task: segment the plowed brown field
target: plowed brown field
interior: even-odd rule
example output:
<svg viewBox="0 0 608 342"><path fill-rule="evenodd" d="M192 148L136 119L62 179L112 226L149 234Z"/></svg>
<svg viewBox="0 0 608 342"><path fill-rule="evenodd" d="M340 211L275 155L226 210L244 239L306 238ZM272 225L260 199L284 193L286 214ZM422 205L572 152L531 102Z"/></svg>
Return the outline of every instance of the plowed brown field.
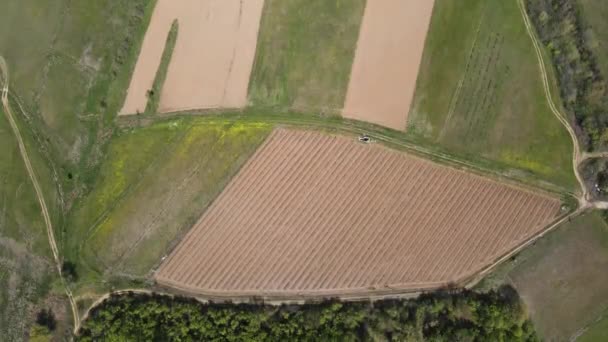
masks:
<svg viewBox="0 0 608 342"><path fill-rule="evenodd" d="M264 0L159 0L157 4L142 46L121 114L133 114L144 111L147 101L147 92L152 86L160 62L168 32L174 19L179 21L179 32L160 100L159 111L166 112L191 109L229 107L241 107L247 104L247 89L257 42L257 36Z"/></svg>
<svg viewBox="0 0 608 342"><path fill-rule="evenodd" d="M404 130L415 87L426 36L435 0L368 0L366 6L344 107L342 116L370 122L399 130Z"/></svg>
<svg viewBox="0 0 608 342"><path fill-rule="evenodd" d="M365 293L390 289L414 289L436 287L471 276L540 231L559 214L560 202L556 199L498 183L478 176L449 168L374 144L360 144L353 138L332 136L314 132L277 129L227 187L161 266L155 277L160 284L199 294L214 295L332 295Z"/></svg>

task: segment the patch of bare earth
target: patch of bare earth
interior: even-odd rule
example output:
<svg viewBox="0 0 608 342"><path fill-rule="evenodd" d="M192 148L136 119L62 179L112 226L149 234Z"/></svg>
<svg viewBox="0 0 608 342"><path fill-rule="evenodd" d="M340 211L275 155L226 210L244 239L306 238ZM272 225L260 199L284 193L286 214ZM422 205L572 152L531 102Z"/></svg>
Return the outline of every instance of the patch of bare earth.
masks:
<svg viewBox="0 0 608 342"><path fill-rule="evenodd" d="M159 111L166 112L195 109L228 107L233 108L246 106L247 100L247 89L255 52L260 19L264 0L159 0L157 4L142 46L123 107L120 114L132 114L144 111L147 101L147 91L151 88L160 63L167 36L173 21L177 19L179 23L179 33L160 99Z"/></svg>
<svg viewBox="0 0 608 342"><path fill-rule="evenodd" d="M312 132L277 129L231 182L160 267L155 277L159 284L202 295L237 296L242 295L289 296L357 294L391 290L413 290L439 287L468 278L540 231L559 215L560 202L556 199L502 184L474 175L442 166L374 144L366 146L355 139Z"/></svg>
<svg viewBox="0 0 608 342"><path fill-rule="evenodd" d="M343 111L344 117L370 122L399 130L405 130L408 113L413 96L427 32L431 17L434 0L368 0L365 11Z"/></svg>

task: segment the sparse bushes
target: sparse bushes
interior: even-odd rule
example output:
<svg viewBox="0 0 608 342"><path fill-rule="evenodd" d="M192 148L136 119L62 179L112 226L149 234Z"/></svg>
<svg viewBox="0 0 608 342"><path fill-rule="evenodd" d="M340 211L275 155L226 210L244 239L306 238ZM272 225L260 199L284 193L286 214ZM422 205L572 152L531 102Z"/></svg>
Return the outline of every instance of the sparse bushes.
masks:
<svg viewBox="0 0 608 342"><path fill-rule="evenodd" d="M36 322L39 325L48 329L48 331L54 331L56 327L57 323L54 315L51 309L43 309L37 313Z"/></svg>
<svg viewBox="0 0 608 342"><path fill-rule="evenodd" d="M62 265L62 274L65 279L69 282L77 282L78 280L78 275L77 271L76 264L70 261L64 261Z"/></svg>
<svg viewBox="0 0 608 342"><path fill-rule="evenodd" d="M129 295L113 297L92 312L90 318L84 322L79 341L109 340L186 341L234 340L239 341L366 341L376 339L391 341L534 341L538 340L514 290L507 288L482 294L466 291L459 292L451 291L424 295L414 300L388 300L373 302L345 303L334 301L299 306L289 305L278 307L263 305L202 304L190 299L159 296Z"/></svg>

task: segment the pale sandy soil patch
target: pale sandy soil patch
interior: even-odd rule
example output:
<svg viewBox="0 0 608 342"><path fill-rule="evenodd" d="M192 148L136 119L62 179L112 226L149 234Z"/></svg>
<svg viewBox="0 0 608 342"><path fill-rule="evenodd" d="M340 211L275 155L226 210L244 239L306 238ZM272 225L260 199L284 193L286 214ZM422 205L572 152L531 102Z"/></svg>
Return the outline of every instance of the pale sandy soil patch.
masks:
<svg viewBox="0 0 608 342"><path fill-rule="evenodd" d="M146 93L151 88L161 59L167 36L173 20L177 19L179 24L179 33L160 99L159 111L166 112L200 108L241 107L247 104L247 89L256 47L258 31L264 0L159 0L157 4L142 46L141 52L134 71L125 102L120 114L132 114L144 111L147 103Z"/></svg>
<svg viewBox="0 0 608 342"><path fill-rule="evenodd" d="M418 71L423 51L425 39L430 21L434 2L433 0L368 0L365 11L343 111L344 117L370 122L399 130L405 129L409 109L414 93Z"/></svg>
<svg viewBox="0 0 608 342"><path fill-rule="evenodd" d="M467 278L529 239L557 217L560 209L559 200L506 185L474 175L442 166L377 145L365 145L352 138L325 135L321 133L278 129L267 140L164 262L155 276L159 284L191 292L209 295L333 295L404 289L433 288Z"/></svg>

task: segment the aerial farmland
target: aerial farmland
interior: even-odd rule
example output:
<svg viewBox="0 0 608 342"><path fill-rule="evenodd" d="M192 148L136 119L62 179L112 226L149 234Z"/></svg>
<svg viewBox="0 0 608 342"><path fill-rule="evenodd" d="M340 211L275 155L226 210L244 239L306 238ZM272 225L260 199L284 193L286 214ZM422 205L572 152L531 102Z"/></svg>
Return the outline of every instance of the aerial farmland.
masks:
<svg viewBox="0 0 608 342"><path fill-rule="evenodd" d="M608 165L605 40L599 0L514 0L494 2L479 0L108 0L97 2L7 0L0 12L0 139L7 148L0 161L0 340L23 341L183 340L324 341L475 341L602 340L608 337L605 281L599 272L606 262Z"/></svg>
<svg viewBox="0 0 608 342"><path fill-rule="evenodd" d="M159 283L208 295L345 295L402 290L418 290L461 283L540 231L560 215L560 200L503 185L477 176L454 170L378 146L361 145L353 138L330 136L312 132L277 129L260 148L163 264L156 277Z"/></svg>

